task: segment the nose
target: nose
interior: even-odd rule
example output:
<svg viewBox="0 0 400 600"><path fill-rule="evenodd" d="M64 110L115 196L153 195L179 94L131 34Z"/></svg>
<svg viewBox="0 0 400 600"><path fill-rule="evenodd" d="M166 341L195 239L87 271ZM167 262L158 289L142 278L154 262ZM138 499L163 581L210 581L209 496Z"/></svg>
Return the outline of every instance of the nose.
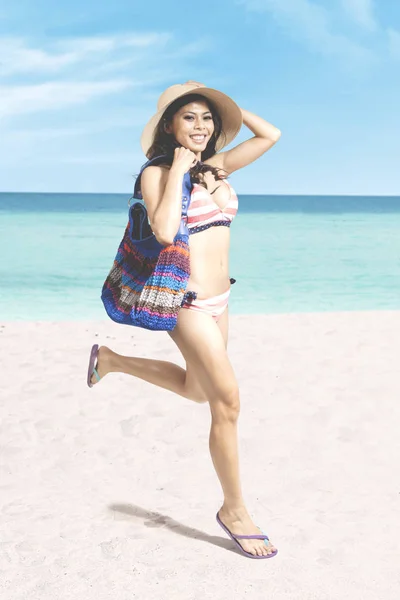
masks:
<svg viewBox="0 0 400 600"><path fill-rule="evenodd" d="M204 126L205 124L203 119L201 119L203 118L199 116L195 118L195 127L196 129L200 129L203 131L205 131L206 127Z"/></svg>

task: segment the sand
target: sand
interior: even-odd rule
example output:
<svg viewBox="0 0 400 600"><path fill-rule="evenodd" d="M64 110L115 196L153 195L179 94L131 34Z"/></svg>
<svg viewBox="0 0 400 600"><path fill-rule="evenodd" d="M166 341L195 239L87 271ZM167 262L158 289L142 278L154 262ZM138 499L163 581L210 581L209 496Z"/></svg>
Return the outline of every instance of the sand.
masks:
<svg viewBox="0 0 400 600"><path fill-rule="evenodd" d="M229 352L241 388L240 447L243 486L249 511L280 551L275 558L262 561L250 560L239 553L214 520L223 497L208 452L209 409L127 375L110 375L92 390L85 383L88 354L92 343L108 344L118 352L184 362L167 334L144 331L107 322L91 323L1 323L0 328L1 400L0 473L0 596L2 600L215 599L334 600L393 600L400 595L400 435L400 312L351 313L256 316L231 316Z"/></svg>

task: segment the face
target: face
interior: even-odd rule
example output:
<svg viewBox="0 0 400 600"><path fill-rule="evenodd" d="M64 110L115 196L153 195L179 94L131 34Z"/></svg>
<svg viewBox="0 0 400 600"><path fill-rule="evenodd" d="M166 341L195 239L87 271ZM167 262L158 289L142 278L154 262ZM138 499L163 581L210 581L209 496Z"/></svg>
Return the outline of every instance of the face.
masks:
<svg viewBox="0 0 400 600"><path fill-rule="evenodd" d="M167 132L173 134L177 142L182 146L187 148L197 155L198 160L201 160L201 154L205 149L214 131L214 123L211 112L205 102L201 101L196 101L188 104L180 108L174 116L171 124L166 129Z"/></svg>

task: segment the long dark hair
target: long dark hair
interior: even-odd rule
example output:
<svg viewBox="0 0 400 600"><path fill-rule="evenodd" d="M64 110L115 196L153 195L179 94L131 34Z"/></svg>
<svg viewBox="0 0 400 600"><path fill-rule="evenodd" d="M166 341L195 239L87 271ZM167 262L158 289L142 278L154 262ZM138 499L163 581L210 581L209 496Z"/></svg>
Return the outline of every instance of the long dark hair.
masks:
<svg viewBox="0 0 400 600"><path fill-rule="evenodd" d="M194 93L180 97L169 106L164 113L157 126L154 133L154 140L147 154L149 159L153 158L162 154L166 155L165 164L171 166L174 156L174 150L181 145L175 139L173 135L166 132L164 128L166 124L170 124L176 112L183 106L191 102L202 101L206 103L212 115L214 123L214 131L205 149L202 153L202 159L205 160L216 154L216 142L221 136L224 141L225 135L223 130L221 117L213 103L207 97ZM199 175L209 171L212 172L216 180L225 179L226 175L221 174L218 168L199 161L189 171L192 182L201 184L207 187L206 182L201 179Z"/></svg>

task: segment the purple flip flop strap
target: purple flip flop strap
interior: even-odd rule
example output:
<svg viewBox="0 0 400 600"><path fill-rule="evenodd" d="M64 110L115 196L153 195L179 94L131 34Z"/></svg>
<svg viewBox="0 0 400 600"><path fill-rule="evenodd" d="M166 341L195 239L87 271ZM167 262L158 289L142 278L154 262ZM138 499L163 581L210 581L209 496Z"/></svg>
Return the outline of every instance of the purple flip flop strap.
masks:
<svg viewBox="0 0 400 600"><path fill-rule="evenodd" d="M258 535L255 534L251 535L239 535L233 534L231 531L231 534L234 538L239 539L251 539L268 540L269 542L269 538L266 534Z"/></svg>
<svg viewBox="0 0 400 600"><path fill-rule="evenodd" d="M221 520L218 512L216 516L217 521L220 525L232 538L236 540L243 539L257 539L270 541L268 536L262 532L262 534L243 535L235 534L232 533Z"/></svg>
<svg viewBox="0 0 400 600"><path fill-rule="evenodd" d="M96 343L95 345L93 345L91 350L88 369L87 376L87 384L89 387L93 387L93 384L91 382L91 378L93 374L94 373L99 382L100 378L98 373L95 367L98 354L99 347Z"/></svg>

